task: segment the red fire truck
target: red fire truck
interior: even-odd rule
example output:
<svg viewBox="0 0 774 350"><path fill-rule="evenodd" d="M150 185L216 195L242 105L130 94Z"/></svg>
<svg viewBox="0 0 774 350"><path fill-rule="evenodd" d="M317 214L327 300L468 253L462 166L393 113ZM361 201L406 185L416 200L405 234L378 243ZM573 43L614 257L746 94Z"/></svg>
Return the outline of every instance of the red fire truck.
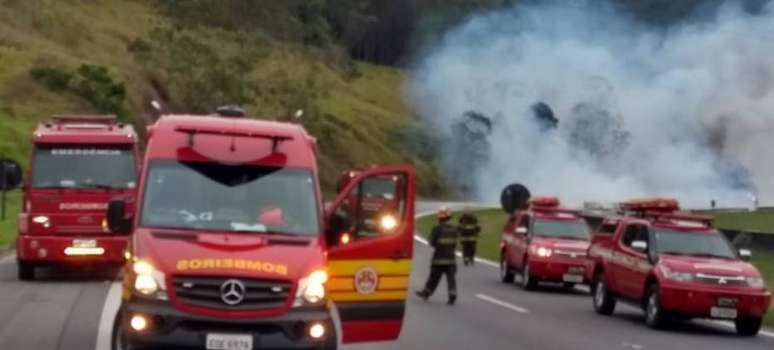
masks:
<svg viewBox="0 0 774 350"><path fill-rule="evenodd" d="M397 223L393 218L395 213L401 210L400 206L404 201L398 188L402 188L401 178L396 176L383 176L365 179L350 192L350 197L344 200L342 208L349 211L349 215L361 217L363 222L354 223L361 226L360 234L379 234L392 229ZM370 168L376 168L372 166L368 168L360 168L342 172L337 187L341 189L348 185L358 174ZM347 236L343 236L345 242L351 239ZM357 209L363 212L356 213Z"/></svg>
<svg viewBox="0 0 774 350"><path fill-rule="evenodd" d="M32 136L33 148L28 174L24 185L23 208L19 215L16 248L18 263L18 278L22 280L35 279L35 267L87 264L106 266L120 266L124 264L127 244L127 236L108 232L105 220L105 210L110 199L118 197L129 203L134 202L138 164L138 143L137 136L132 126L120 123L112 116L97 116L74 115L70 116L56 116L49 122L39 125Z"/></svg>
<svg viewBox="0 0 774 350"><path fill-rule="evenodd" d="M318 179L316 140L298 125L248 119L233 107L208 116L166 115L150 126L136 215L131 214L122 200L112 201L108 209L109 226L113 232L133 232L131 260L125 273L123 298L114 329L114 348L127 349L148 347L226 349L290 348L295 349L333 349L343 343L397 339L402 327L411 262L414 221L415 174L412 166L392 166L367 169L356 174L324 211ZM403 201L400 211L394 213L395 226L377 235L360 235L350 223L360 220L341 206L365 180L387 177L401 178L396 189ZM354 237L343 245L343 235Z"/></svg>
<svg viewBox="0 0 774 350"><path fill-rule="evenodd" d="M619 206L625 215L608 217L601 224L588 251L595 265L588 275L593 279L592 291L594 308L599 314L609 315L613 313L617 301L629 302L643 309L647 325L653 328L667 327L674 320L696 318L724 319L734 321L738 334L751 336L757 334L761 327L762 319L769 307L771 294L757 269L747 261L750 257L750 250L737 250L711 224L711 217L680 213L678 202L672 198L627 201Z"/></svg>
<svg viewBox="0 0 774 350"><path fill-rule="evenodd" d="M541 281L560 282L571 289L575 284L589 282L584 277L589 266L587 254L591 236L589 226L581 219L579 211L560 208L559 198L553 197L537 197L529 200L527 209L515 211L505 225L501 242L500 276L503 282L512 284L516 271L522 275L522 286L526 289L532 289Z"/></svg>

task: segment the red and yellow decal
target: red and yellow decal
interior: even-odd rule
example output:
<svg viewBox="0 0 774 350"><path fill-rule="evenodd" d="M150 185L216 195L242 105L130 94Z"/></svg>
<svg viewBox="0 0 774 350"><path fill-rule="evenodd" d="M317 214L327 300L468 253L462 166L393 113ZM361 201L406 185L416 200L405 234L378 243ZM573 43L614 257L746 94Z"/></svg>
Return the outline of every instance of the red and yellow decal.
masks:
<svg viewBox="0 0 774 350"><path fill-rule="evenodd" d="M406 299L411 267L411 259L402 260L355 260L333 261L329 262L329 270L331 277L327 284L331 299L335 302L370 301L401 301Z"/></svg>

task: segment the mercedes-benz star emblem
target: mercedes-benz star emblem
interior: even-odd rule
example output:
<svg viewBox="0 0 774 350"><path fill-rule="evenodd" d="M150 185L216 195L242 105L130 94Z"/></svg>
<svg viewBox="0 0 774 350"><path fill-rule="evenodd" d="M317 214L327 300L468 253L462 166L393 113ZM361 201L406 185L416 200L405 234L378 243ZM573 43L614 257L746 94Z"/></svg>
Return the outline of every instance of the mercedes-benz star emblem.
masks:
<svg viewBox="0 0 774 350"><path fill-rule="evenodd" d="M220 288L221 296L222 301L226 304L232 306L237 305L243 301L245 296L246 288L242 282L235 279L231 279L226 281L222 284Z"/></svg>

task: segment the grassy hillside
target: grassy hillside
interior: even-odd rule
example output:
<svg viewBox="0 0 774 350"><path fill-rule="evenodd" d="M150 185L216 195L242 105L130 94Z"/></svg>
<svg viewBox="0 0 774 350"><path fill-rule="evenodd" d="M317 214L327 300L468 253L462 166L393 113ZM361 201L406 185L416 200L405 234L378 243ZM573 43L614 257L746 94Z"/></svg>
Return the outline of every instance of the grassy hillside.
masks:
<svg viewBox="0 0 774 350"><path fill-rule="evenodd" d="M323 155L320 161L325 186L330 188L339 170L362 164L407 162L417 164L422 193L432 194L443 190L431 161L413 155L416 148L422 146L421 135L417 136L418 124L401 96L404 76L400 70L350 61L345 52L332 45L324 47L310 46L294 40L279 38L260 28L234 29L182 22L163 15L158 1L140 0L48 1L44 0L0 0L0 156L24 161L30 149L28 138L36 123L56 113L89 112L105 112L107 108L81 87L85 77L78 75L79 66L90 65L106 68L112 82L125 88L126 98L122 105L127 112L127 120L137 125L139 131L149 120L147 105L153 99L162 100L172 112L209 112L219 104L240 103L252 114L268 119L283 119L297 109L305 109L304 125L319 139ZM49 84L50 76L35 80L30 73L35 68L73 78L63 84ZM284 21L299 26L290 18L274 18L277 23Z"/></svg>

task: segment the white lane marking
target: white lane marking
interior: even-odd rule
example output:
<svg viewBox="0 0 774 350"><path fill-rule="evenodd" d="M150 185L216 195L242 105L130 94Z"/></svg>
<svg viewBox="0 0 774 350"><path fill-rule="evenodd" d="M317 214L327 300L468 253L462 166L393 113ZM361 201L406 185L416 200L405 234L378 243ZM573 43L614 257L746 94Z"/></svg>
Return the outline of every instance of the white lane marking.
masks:
<svg viewBox="0 0 774 350"><path fill-rule="evenodd" d="M111 340L114 320L120 306L121 298L121 291L122 287L121 282L113 282L109 290L105 300L99 322L97 340L95 350L111 350Z"/></svg>
<svg viewBox="0 0 774 350"><path fill-rule="evenodd" d="M716 321L710 321L711 323L728 328L733 329L735 329L735 325L732 323L728 321L720 321L714 320ZM758 334L764 336L772 338L774 338L774 332L762 329Z"/></svg>
<svg viewBox="0 0 774 350"><path fill-rule="evenodd" d="M476 294L476 297L481 300L497 305L516 312L525 314L530 312L525 308L511 304L507 302L488 296L484 294Z"/></svg>
<svg viewBox="0 0 774 350"><path fill-rule="evenodd" d="M7 256L0 258L0 264L3 264L11 262L15 257L15 253L13 252L9 252L9 253Z"/></svg>

